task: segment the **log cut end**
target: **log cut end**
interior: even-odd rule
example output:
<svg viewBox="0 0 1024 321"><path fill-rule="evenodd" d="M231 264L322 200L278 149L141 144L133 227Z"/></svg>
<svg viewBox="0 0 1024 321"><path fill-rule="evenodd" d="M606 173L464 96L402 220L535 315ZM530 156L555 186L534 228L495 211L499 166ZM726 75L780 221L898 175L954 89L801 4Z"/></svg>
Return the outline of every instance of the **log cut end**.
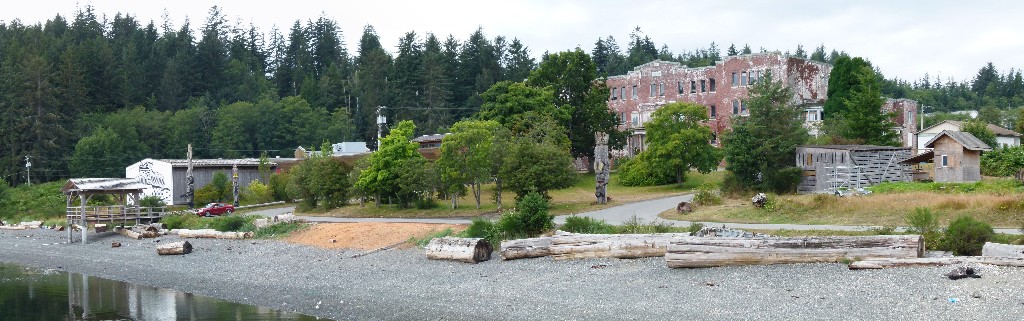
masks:
<svg viewBox="0 0 1024 321"><path fill-rule="evenodd" d="M493 249L492 245L486 240L481 238L469 238L444 237L431 240L425 249L427 259L442 260L451 260L472 263L478 263L484 261L490 260Z"/></svg>

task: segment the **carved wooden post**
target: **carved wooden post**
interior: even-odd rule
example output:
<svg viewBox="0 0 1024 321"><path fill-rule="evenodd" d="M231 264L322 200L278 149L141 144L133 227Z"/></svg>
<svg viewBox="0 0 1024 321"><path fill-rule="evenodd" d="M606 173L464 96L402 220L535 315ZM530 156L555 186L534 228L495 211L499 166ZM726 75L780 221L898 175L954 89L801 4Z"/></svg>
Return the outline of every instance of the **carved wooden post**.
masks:
<svg viewBox="0 0 1024 321"><path fill-rule="evenodd" d="M232 168L232 172L233 194L233 205L237 207L239 204L239 184L238 169L237 164L234 164Z"/></svg>
<svg viewBox="0 0 1024 321"><path fill-rule="evenodd" d="M192 155L193 157L192 149L192 145L188 143L187 158L187 170L186 179L188 184L186 193L188 200L188 205L190 210L194 209L194 181L193 172ZM174 204L173 199L170 205Z"/></svg>
<svg viewBox="0 0 1024 321"><path fill-rule="evenodd" d="M596 181L596 188L595 195L598 204L607 204L607 187L609 176L610 168L609 153L607 144L608 142L608 134L601 132L595 132L595 156L594 165Z"/></svg>

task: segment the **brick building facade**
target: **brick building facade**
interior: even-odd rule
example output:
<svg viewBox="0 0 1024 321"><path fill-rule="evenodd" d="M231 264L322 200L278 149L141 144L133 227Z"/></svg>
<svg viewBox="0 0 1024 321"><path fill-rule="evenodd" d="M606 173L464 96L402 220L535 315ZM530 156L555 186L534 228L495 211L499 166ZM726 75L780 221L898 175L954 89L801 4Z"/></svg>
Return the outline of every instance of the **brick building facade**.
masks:
<svg viewBox="0 0 1024 321"><path fill-rule="evenodd" d="M620 129L633 129L633 134L628 140L625 154L631 155L644 149L645 135L644 124L649 120L654 111L668 103L681 102L690 102L706 106L709 118L708 125L714 134L713 145L720 146L718 137L730 128L730 118L748 114L746 100L751 85L762 79L769 70L775 79L783 81L793 92L792 103L804 109L803 118L812 135L816 135L827 93L828 78L832 68L830 64L792 57L777 53L759 53L725 57L714 66L691 68L675 62L655 61L638 66L624 75L608 77L606 82L611 92L608 102L609 108L618 114L622 122ZM905 139L907 131L912 133L917 102L909 103L900 101L899 103L888 102L884 108L905 110L897 123L902 127L909 124L909 128L901 132L901 139ZM913 140L904 140L906 147Z"/></svg>

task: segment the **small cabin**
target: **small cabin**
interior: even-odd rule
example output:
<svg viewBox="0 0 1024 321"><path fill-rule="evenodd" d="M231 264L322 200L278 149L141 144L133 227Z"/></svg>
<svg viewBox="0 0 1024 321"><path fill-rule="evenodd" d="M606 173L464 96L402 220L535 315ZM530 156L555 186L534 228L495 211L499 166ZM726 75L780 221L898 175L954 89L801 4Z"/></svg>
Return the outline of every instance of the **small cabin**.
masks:
<svg viewBox="0 0 1024 321"><path fill-rule="evenodd" d="M991 147L968 132L953 131L942 131L925 144L925 148L931 148L934 155L934 182L975 182L981 180L980 167L980 160L982 151L992 151Z"/></svg>
<svg viewBox="0 0 1024 321"><path fill-rule="evenodd" d="M819 145L815 146L797 146L795 158L796 165L804 171L798 190L799 193L833 193L839 190L863 188L883 182L904 182L911 181L911 166L900 162L911 156L911 149L903 147L864 145Z"/></svg>

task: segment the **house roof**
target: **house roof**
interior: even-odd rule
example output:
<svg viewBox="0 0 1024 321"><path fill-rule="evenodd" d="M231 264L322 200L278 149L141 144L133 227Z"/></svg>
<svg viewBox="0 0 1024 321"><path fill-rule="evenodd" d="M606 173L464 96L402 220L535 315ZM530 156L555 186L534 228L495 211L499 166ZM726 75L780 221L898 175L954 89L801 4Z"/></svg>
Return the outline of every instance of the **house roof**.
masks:
<svg viewBox="0 0 1024 321"><path fill-rule="evenodd" d="M798 147L809 148L814 148L833 149L855 151L862 151L885 150L904 150L909 148L904 147L888 146L866 145L804 145Z"/></svg>
<svg viewBox="0 0 1024 321"><path fill-rule="evenodd" d="M934 148L934 143L943 136L947 136L955 140L969 150L980 151L989 151L993 149L970 133L957 131L950 131L944 130L931 139L925 144L925 148Z"/></svg>
<svg viewBox="0 0 1024 321"><path fill-rule="evenodd" d="M242 167L249 166L259 166L259 159L253 158L247 158L243 159L193 159L192 161L193 167L229 167L233 165L237 165ZM156 159L153 161L157 161L171 164L174 167L183 167L188 165L188 159ZM278 165L272 159L268 159L271 167Z"/></svg>
<svg viewBox="0 0 1024 321"><path fill-rule="evenodd" d="M426 142L435 142L442 141L442 139L446 136L450 134L451 133L444 133L446 134L441 134L425 135L414 138L410 141L419 143Z"/></svg>
<svg viewBox="0 0 1024 321"><path fill-rule="evenodd" d="M987 129L997 136L1005 136L1020 137L1023 135L1012 130L1008 129L992 124L986 124ZM938 123L918 132L919 133L924 132L943 124L947 123L954 126L958 128L962 128L963 122L954 120L945 120L945 121Z"/></svg>
<svg viewBox="0 0 1024 321"><path fill-rule="evenodd" d="M71 179L62 187L61 191L65 194L80 194L84 193L101 194L119 194L123 192L139 192L151 186L143 183L134 178L79 178L77 179Z"/></svg>

